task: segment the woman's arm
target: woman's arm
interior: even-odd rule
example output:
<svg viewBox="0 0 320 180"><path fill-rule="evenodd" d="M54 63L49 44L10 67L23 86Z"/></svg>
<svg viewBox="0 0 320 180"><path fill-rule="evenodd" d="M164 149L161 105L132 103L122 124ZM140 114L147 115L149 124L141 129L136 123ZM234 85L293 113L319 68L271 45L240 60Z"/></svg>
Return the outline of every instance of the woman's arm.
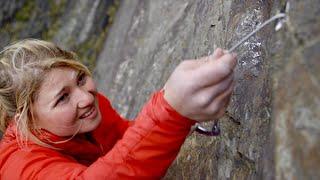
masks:
<svg viewBox="0 0 320 180"><path fill-rule="evenodd" d="M100 158L85 171L81 175L85 177L91 177L94 173L94 177L121 179L122 178L139 179L143 178L152 179L157 179L163 176L169 166L175 158L180 149L181 146L189 132L190 128L195 122L180 115L167 103L163 96L163 92L156 92L142 110L135 120L135 124L127 129L122 138L105 156Z"/></svg>
<svg viewBox="0 0 320 180"><path fill-rule="evenodd" d="M159 179L164 176L167 169L175 158L191 127L195 122L179 115L164 99L163 92L157 92L152 97L137 117L135 124L127 129L123 136L106 155L100 158L90 166L86 167L78 163L71 158L61 155L53 150L40 147L30 152L19 151L20 155L14 156L19 158L7 160L9 166L13 166L18 163L17 169L13 167L5 169L16 169L16 174L9 176L11 177L15 176L24 179L96 179Z"/></svg>

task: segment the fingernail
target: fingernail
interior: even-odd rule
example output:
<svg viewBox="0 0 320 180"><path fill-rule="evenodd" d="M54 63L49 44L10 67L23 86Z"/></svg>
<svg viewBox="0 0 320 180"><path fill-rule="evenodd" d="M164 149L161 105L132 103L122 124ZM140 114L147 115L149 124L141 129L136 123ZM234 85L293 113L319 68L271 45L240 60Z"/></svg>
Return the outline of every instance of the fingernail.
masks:
<svg viewBox="0 0 320 180"><path fill-rule="evenodd" d="M215 52L211 54L214 55L220 54L221 50L222 52L221 48L218 48L213 51Z"/></svg>

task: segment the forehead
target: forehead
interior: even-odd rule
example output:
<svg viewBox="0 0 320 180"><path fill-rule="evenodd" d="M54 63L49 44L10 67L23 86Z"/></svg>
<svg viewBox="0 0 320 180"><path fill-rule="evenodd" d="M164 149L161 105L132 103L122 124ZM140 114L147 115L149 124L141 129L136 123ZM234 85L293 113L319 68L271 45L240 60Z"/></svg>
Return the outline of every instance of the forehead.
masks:
<svg viewBox="0 0 320 180"><path fill-rule="evenodd" d="M77 70L71 68L61 67L59 68L54 68L49 71L46 73L42 83L42 86L46 87L50 86L54 86L58 84L62 84L66 81L75 79L77 75Z"/></svg>
<svg viewBox="0 0 320 180"><path fill-rule="evenodd" d="M59 68L54 68L49 71L46 73L41 85L40 86L38 90L38 97L47 96L52 97L56 95L63 87L67 86L75 80L77 76L78 70L77 70L70 68L65 67L61 67Z"/></svg>

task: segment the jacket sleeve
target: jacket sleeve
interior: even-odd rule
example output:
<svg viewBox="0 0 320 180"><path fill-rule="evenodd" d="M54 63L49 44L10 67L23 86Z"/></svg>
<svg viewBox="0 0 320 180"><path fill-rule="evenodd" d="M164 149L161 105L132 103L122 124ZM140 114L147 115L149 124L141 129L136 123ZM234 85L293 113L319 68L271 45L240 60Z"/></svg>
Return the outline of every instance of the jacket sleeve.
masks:
<svg viewBox="0 0 320 180"><path fill-rule="evenodd" d="M36 172L37 177L55 178L66 179L74 179L72 178L82 179L159 179L165 175L167 169L176 157L179 151L181 146L189 132L190 128L195 122L180 115L166 102L163 96L163 92L156 92L153 96L146 104L135 120L135 124L127 129L123 136L106 155L100 158L89 167L85 167L79 164L61 159L52 159L49 163L45 163L46 159L30 162L28 168L37 167L41 166L43 170Z"/></svg>
<svg viewBox="0 0 320 180"><path fill-rule="evenodd" d="M93 137L102 145L103 145L105 151L109 151L119 139L121 139L123 135L129 127L133 125L134 121L126 119L119 115L113 108L109 100L103 95L99 93L98 92L97 96L99 104L99 109L101 113L101 118L102 120L98 128L93 131Z"/></svg>
<svg viewBox="0 0 320 180"><path fill-rule="evenodd" d="M167 169L176 157L184 141L190 130L191 125L195 124L195 121L186 118L177 113L166 101L163 96L163 91L154 94L152 98L146 104L135 120L135 124L127 129L122 139L104 156L99 159L81 174L82 177L87 178L93 177L102 179L106 178L111 179L159 179L165 175Z"/></svg>

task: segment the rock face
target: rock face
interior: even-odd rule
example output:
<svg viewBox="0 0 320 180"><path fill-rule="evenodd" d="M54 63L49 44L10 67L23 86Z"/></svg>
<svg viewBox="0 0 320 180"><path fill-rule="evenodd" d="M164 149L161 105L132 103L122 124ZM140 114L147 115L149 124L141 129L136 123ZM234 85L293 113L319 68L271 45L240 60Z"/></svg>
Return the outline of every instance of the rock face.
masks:
<svg viewBox="0 0 320 180"><path fill-rule="evenodd" d="M169 170L165 179L316 179L320 177L319 169L320 165L320 115L318 111L320 100L319 80L320 74L319 49L320 30L319 17L319 0L295 1L236 1L229 0L209 1L204 0L200 1L184 0L168 1L126 0L122 3L104 48L98 59L95 73L101 90L105 92L111 99L115 107L125 116L129 118L134 118L152 92L161 88L172 71L181 61L206 55L218 47L229 48L261 23L287 6L288 22L279 32L275 32L273 23L243 44L238 50L237 84L226 116L220 119L222 132L221 136L215 138L202 136L195 133L188 138L175 162Z"/></svg>
<svg viewBox="0 0 320 180"><path fill-rule="evenodd" d="M55 42L64 48L77 52L81 58L82 62L89 66L89 68L94 69L95 61L105 39L109 25L111 24L113 15L118 5L118 0L51 0L47 1L37 0L14 0L12 1L0 1L0 49L12 42L20 39L29 38L34 38L43 39Z"/></svg>
<svg viewBox="0 0 320 180"><path fill-rule="evenodd" d="M273 82L273 110L272 112L273 116L272 121L274 125L275 159L276 177L279 179L320 179L320 114L319 110L320 106L320 34L320 9L319 5L320 1L308 0L306 1L297 1L290 2L289 19L288 25L286 29L272 38L275 51L271 57L273 68L273 74L272 78Z"/></svg>
<svg viewBox="0 0 320 180"><path fill-rule="evenodd" d="M133 120L153 91L161 89L172 71L182 60L198 58L212 53L215 48L220 47L228 49L265 20L282 10L287 10L287 22L279 32L275 32L274 24L268 26L238 48L238 65L235 72L237 79L236 87L226 114L220 121L222 133L219 137L207 137L194 133L188 137L177 158L164 179L320 179L320 173L320 59L320 0L260 1L249 0L245 1L237 0L174 0L151 1L145 0L123 0L107 37L108 25L113 19L114 1L99 0L43 1L39 0L23 1L0 1L0 48L14 40L29 37L51 40L68 49L76 51L84 63L95 69L94 76L98 83L98 88L110 98L114 107L124 116ZM204 125L210 128L210 122Z"/></svg>

